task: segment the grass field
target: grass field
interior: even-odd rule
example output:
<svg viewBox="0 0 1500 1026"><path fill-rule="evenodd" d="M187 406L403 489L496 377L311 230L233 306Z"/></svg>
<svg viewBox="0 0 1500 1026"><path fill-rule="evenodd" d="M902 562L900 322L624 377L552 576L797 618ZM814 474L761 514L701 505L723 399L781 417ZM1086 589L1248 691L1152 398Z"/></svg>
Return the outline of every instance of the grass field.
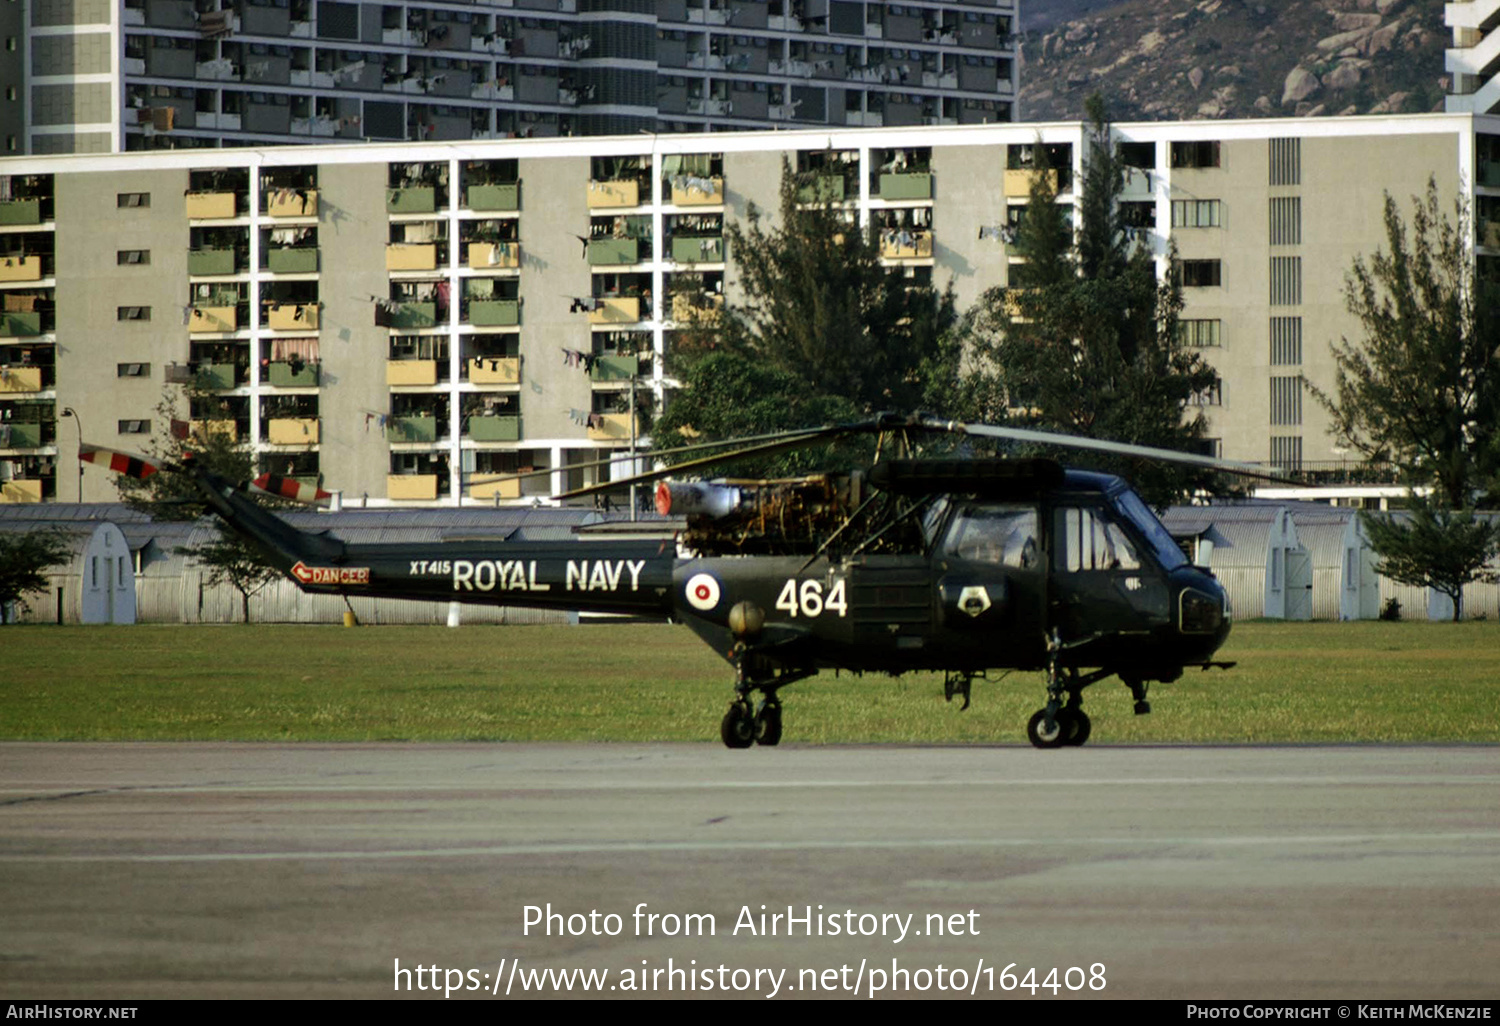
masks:
<svg viewBox="0 0 1500 1026"><path fill-rule="evenodd" d="M257 626L6 627L0 630L0 740L422 740L712 741L730 693L730 668L681 626L601 623L579 627ZM1295 624L1239 623L1220 657L1240 663L1232 671L1189 672L1177 683L1152 685L1153 715L1134 717L1128 691L1112 679L1085 692L1096 743L1251 742L1500 742L1500 624L1385 622ZM784 692L787 742L1024 742L1025 719L1043 702L1042 674L1016 672L1002 682L976 682L972 709L944 704L940 676L854 677L826 674Z"/></svg>

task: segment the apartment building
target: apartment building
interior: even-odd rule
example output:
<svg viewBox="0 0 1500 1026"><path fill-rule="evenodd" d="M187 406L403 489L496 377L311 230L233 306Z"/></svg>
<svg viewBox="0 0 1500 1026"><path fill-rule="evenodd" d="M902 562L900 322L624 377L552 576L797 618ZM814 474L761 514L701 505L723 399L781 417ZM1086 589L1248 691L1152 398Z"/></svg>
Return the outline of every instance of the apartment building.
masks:
<svg viewBox="0 0 1500 1026"><path fill-rule="evenodd" d="M914 279L954 285L961 307L1008 280L1011 230L1028 200L1039 148L1045 148L1064 203L1075 203L1087 153L1087 126L1061 123L296 147L0 159L0 488L7 502L78 498L74 459L79 441L134 451L168 428L154 410L169 383L194 381L212 393L185 413L203 430L225 432L252 448L262 468L339 490L350 504L526 503L606 476L591 461L646 444L644 412L672 398L667 362L676 333L736 299L735 253L725 251L725 223L776 208L783 161L814 178L809 197L839 204L878 241L883 259ZM1479 260L1500 257L1500 189L1488 185L1500 141L1500 117L1437 115L1115 125L1116 140L1131 168L1124 195L1136 236L1184 286L1183 336L1218 370L1220 383L1199 397L1221 455L1325 476L1350 467L1301 384L1332 385L1331 342L1360 336L1341 295L1351 261L1382 246L1385 193L1404 202L1435 180L1442 195L1474 203ZM92 467L82 478L83 499L114 499L111 477ZM545 470L523 484L494 482L492 474Z"/></svg>
<svg viewBox="0 0 1500 1026"><path fill-rule="evenodd" d="M1459 0L1444 4L1445 23L1452 31L1452 45L1445 53L1445 67L1451 78L1449 93L1445 100L1445 109L1450 112L1489 113L1500 105L1500 32L1495 31L1500 24L1500 0Z"/></svg>
<svg viewBox="0 0 1500 1026"><path fill-rule="evenodd" d="M1018 0L888 3L823 0L237 0L12 0L0 5L0 27L9 59L0 62L0 134L8 153L47 154L325 143L531 138L786 127L968 124L1012 121L1018 74L1013 34Z"/></svg>

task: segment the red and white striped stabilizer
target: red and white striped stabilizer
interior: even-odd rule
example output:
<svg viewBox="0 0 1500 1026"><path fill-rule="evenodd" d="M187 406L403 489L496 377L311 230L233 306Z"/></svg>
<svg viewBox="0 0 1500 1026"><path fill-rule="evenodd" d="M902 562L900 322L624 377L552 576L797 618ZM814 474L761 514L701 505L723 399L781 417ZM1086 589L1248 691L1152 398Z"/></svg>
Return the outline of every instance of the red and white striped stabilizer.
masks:
<svg viewBox="0 0 1500 1026"><path fill-rule="evenodd" d="M112 450L86 444L80 446L78 456L81 461L101 466L110 471L134 478L142 480L159 471L160 467L148 458L135 454Z"/></svg>
<svg viewBox="0 0 1500 1026"><path fill-rule="evenodd" d="M329 506L333 494L314 485L302 483L294 479L268 474L262 474L250 483L250 490L308 505Z"/></svg>

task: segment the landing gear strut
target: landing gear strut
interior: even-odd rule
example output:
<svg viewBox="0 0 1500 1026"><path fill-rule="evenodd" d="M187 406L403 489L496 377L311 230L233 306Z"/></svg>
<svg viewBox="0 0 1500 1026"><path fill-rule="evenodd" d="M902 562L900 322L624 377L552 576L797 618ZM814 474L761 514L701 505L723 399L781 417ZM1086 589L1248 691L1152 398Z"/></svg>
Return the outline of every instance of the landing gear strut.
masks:
<svg viewBox="0 0 1500 1026"><path fill-rule="evenodd" d="M746 670L746 659L737 659L734 692L729 708L721 722L721 741L731 749L749 748L753 743L773 747L781 740L783 731L782 708L778 694L779 688L814 675L816 670L795 670L772 673L760 679L754 679ZM759 703L754 702L753 694L758 689L764 696Z"/></svg>
<svg viewBox="0 0 1500 1026"><path fill-rule="evenodd" d="M1075 667L1062 667L1060 658L1065 646L1061 640L1060 632L1054 629L1048 640L1047 704L1033 715L1027 725L1027 737L1036 748L1050 748L1083 745L1091 735L1092 722L1081 706L1081 695L1084 688L1110 675L1113 671L1101 670L1085 675L1079 673Z"/></svg>

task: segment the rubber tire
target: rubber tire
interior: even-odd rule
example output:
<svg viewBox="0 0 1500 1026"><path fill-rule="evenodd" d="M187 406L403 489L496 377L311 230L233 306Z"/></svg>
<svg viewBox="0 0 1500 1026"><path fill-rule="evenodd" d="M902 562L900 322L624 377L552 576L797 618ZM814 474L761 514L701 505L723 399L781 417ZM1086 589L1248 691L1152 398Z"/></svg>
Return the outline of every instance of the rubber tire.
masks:
<svg viewBox="0 0 1500 1026"><path fill-rule="evenodd" d="M1064 711L1068 712L1072 724L1071 731L1066 744L1070 746L1080 746L1086 743L1091 734L1091 720L1081 708L1076 708Z"/></svg>
<svg viewBox="0 0 1500 1026"><path fill-rule="evenodd" d="M726 747L733 749L749 748L755 741L755 724L754 717L747 702L733 702L721 722L721 739Z"/></svg>
<svg viewBox="0 0 1500 1026"><path fill-rule="evenodd" d="M777 704L764 706L755 718L754 727L755 742L763 746L776 746L782 738L783 727L782 722L781 707Z"/></svg>
<svg viewBox="0 0 1500 1026"><path fill-rule="evenodd" d="M1042 709L1035 712L1027 724L1027 737L1035 747L1045 749L1059 748L1063 746L1070 734L1070 730L1066 710L1059 710L1054 719L1056 730L1051 736L1044 736L1042 732L1047 710Z"/></svg>

